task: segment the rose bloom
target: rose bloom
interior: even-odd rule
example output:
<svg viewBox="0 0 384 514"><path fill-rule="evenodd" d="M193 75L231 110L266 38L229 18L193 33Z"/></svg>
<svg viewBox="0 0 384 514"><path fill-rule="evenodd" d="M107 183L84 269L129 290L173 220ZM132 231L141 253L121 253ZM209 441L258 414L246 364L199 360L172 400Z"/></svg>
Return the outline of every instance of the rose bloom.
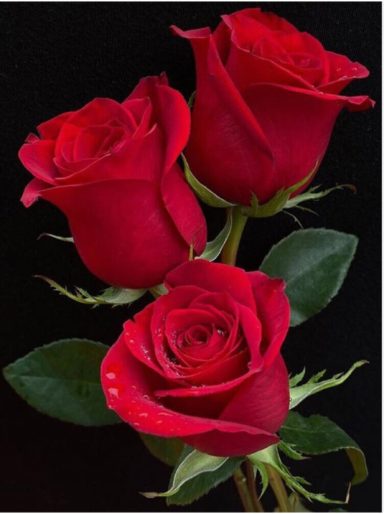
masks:
<svg viewBox="0 0 384 514"><path fill-rule="evenodd" d="M101 366L101 379L108 406L136 430L157 436L181 438L184 442L206 453L221 456L245 455L262 449L279 441L276 433L286 418L289 406L288 375L280 350L289 326L290 310L282 279L272 279L260 272L246 272L236 267L197 259L183 264L168 274L165 283L170 293L160 297L124 325L124 330L107 354Z"/></svg>
<svg viewBox="0 0 384 514"><path fill-rule="evenodd" d="M374 103L366 96L344 96L339 93L354 79L368 77L369 71L357 62L351 62L347 57L325 50L321 43L308 33L301 32L284 19L254 7L222 16L222 21L213 33L207 28L185 31L173 27L174 32L191 42L195 56L197 76L196 96L192 114L192 131L186 154L192 171L199 180L220 196L234 203L249 205L253 192L261 203L266 203L281 189L297 184L316 170L326 150L336 118L344 106L352 111L370 108Z"/></svg>
<svg viewBox="0 0 384 514"><path fill-rule="evenodd" d="M190 116L188 106L180 93L169 86L165 74L158 77L144 77L125 101L120 103L108 98L96 98L79 110L62 114L38 126L39 137L30 134L19 152L20 161L35 177L27 186L21 200L28 208L39 196L59 207L67 217L77 249L86 266L103 281L117 286L137 288L154 286L162 282L165 274L188 258L191 245L199 256L206 244L206 225L201 209L185 181L176 161L187 142L190 130Z"/></svg>

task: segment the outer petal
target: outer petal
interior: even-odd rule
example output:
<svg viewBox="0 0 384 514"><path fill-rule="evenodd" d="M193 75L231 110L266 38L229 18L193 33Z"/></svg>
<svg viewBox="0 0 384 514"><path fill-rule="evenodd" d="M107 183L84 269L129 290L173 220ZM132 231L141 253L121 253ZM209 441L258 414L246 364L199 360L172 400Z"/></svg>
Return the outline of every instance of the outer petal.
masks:
<svg viewBox="0 0 384 514"><path fill-rule="evenodd" d="M35 178L29 182L25 188L21 198L21 201L25 207L29 207L40 197L43 190L50 187L47 183Z"/></svg>
<svg viewBox="0 0 384 514"><path fill-rule="evenodd" d="M138 85L127 99L149 97L151 100L156 121L161 127L164 132L165 144L166 144L165 167L167 170L173 165L186 145L190 131L190 112L187 104L180 92L168 86L168 82L165 72L158 77L156 76L142 78Z"/></svg>
<svg viewBox="0 0 384 514"><path fill-rule="evenodd" d="M248 381L243 383L238 392L232 398L230 402L219 417L224 420L247 424L261 428L269 432L276 432L281 426L286 418L289 408L289 393L288 374L282 357L279 355L271 366L263 371L252 376Z"/></svg>
<svg viewBox="0 0 384 514"><path fill-rule="evenodd" d="M55 142L50 140L36 140L35 142L24 144L19 151L18 157L27 170L31 172L35 177L50 184L55 184L55 179L57 175L57 170L54 161Z"/></svg>
<svg viewBox="0 0 384 514"><path fill-rule="evenodd" d="M120 338L110 349L101 366L101 382L109 407L115 410L122 419L132 425L135 429L143 432L165 437L179 437L203 451L216 455L244 455L261 449L277 442L278 438L274 435L254 427L236 423L181 414L165 407L155 400L152 393L155 386L159 384L160 379L141 364L132 356L124 344L124 340Z"/></svg>
<svg viewBox="0 0 384 514"><path fill-rule="evenodd" d="M78 252L86 265L96 276L110 284L130 288L150 287L162 282L166 273L188 258L189 249L176 230L158 195L157 187L154 183L132 180L115 180L83 185L52 188L43 192L42 197L58 206L67 215Z"/></svg>
<svg viewBox="0 0 384 514"><path fill-rule="evenodd" d="M327 93L335 94L339 94L352 80L365 78L369 76L369 70L363 65L358 62L352 62L350 59L343 55L328 51L326 52L329 63L330 73L329 82L319 87L320 90Z"/></svg>
<svg viewBox="0 0 384 514"><path fill-rule="evenodd" d="M249 87L245 93L245 97L250 108L261 125L274 149L275 165L275 172L278 177L279 188L286 188L298 182L308 175L321 160L327 148L336 118L343 107L347 106L355 110L367 108L371 105L368 97L345 97L324 94L292 87L273 84L257 84ZM261 202L265 202L271 198L267 191L255 181L253 190Z"/></svg>
<svg viewBox="0 0 384 514"><path fill-rule="evenodd" d="M59 115L49 120L44 122L37 126L37 129L42 139L56 139L64 123L69 117L69 116L73 114L72 112L67 112Z"/></svg>
<svg viewBox="0 0 384 514"><path fill-rule="evenodd" d="M188 246L193 246L194 252L199 256L206 246L207 238L207 228L205 218L198 202L193 193L185 181L179 166L176 164L169 172L164 175L161 185L163 200L166 208L178 231Z"/></svg>
<svg viewBox="0 0 384 514"><path fill-rule="evenodd" d="M223 66L212 36L207 29L203 29L184 32L174 27L173 30L179 35L190 40L194 50L197 72L197 84L196 97L192 115L192 129L187 151L187 156L193 172L200 180L219 195L229 200L246 205L249 204L254 183L269 191L275 189L273 169L273 159L269 144L261 127L249 109Z"/></svg>
<svg viewBox="0 0 384 514"><path fill-rule="evenodd" d="M237 301L249 307L256 313L256 307L250 282L245 271L239 268L219 263L214 263L201 259L197 259L184 263L166 275L165 283L168 288L172 288L183 285L194 285L202 288L208 291L225 292L229 294Z"/></svg>
<svg viewBox="0 0 384 514"><path fill-rule="evenodd" d="M261 345L261 349L264 357L264 365L268 366L273 362L277 355L289 329L290 315L290 307L288 299L284 291L285 287L285 283L279 279L271 279L261 271L247 273L252 284L254 296L256 301L258 316L262 324L263 337Z"/></svg>

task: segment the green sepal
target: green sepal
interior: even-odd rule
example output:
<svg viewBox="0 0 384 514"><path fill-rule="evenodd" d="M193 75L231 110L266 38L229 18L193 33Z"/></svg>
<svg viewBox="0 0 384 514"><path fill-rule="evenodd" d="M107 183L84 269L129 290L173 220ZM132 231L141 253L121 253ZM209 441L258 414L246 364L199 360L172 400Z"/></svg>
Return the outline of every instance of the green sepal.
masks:
<svg viewBox="0 0 384 514"><path fill-rule="evenodd" d="M182 155L182 161L183 159L185 177L188 183L196 194L199 199L204 203L209 206L217 208L224 208L233 207L235 204L229 202L222 198L212 191L206 186L199 181L193 174L184 155Z"/></svg>
<svg viewBox="0 0 384 514"><path fill-rule="evenodd" d="M78 303L89 305L93 307L101 305L109 305L113 307L130 304L137 300L145 294L146 289L127 289L111 287L107 288L100 295L93 295L89 293L84 289L79 287L75 287L75 292L71 292L65 287L61 285L52 279L41 275L35 275L36 278L39 278L46 282L56 291L60 294Z"/></svg>
<svg viewBox="0 0 384 514"><path fill-rule="evenodd" d="M317 169L317 163L315 168L304 178L289 188L279 190L274 197L264 204L260 204L256 195L252 192L251 203L250 207L242 207L241 211L243 215L256 218L261 218L270 217L280 212L285 208L290 197L294 193L308 182L309 182Z"/></svg>
<svg viewBox="0 0 384 514"><path fill-rule="evenodd" d="M366 460L363 452L356 442L343 430L337 425L326 417L318 415L313 415L309 417L305 417L296 412L290 412L288 417L283 426L279 432L281 439L279 446L283 443L294 446L298 451L307 455L320 455L345 450L351 462L354 472L354 476L351 482L352 486L358 484L364 481L368 475Z"/></svg>
<svg viewBox="0 0 384 514"><path fill-rule="evenodd" d="M207 243L206 247L202 254L195 258L202 259L212 261L216 260L220 254L230 234L232 227L232 210L228 208L227 215L227 219L224 227L215 238L215 239Z"/></svg>
<svg viewBox="0 0 384 514"><path fill-rule="evenodd" d="M150 492L141 494L148 498L165 497L168 505L186 505L196 500L205 494L214 487L229 478L237 467L241 464L243 458L215 457L202 453L189 447L185 447L175 468L172 474L168 491L160 493Z"/></svg>
<svg viewBox="0 0 384 514"><path fill-rule="evenodd" d="M307 398L324 390L335 387L344 383L356 369L368 363L366 360L360 360L353 364L347 372L343 373L338 373L326 380L320 380L326 372L324 370L318 373L309 379L307 383L300 385L295 385L294 387L290 387L290 409L294 408ZM300 374L302 379L305 375ZM299 384L300 382L295 383Z"/></svg>
<svg viewBox="0 0 384 514"><path fill-rule="evenodd" d="M3 370L4 378L18 394L22 398L32 407L44 414L63 421L85 426L101 426L114 424L122 422L114 412L107 408L106 401L100 383L100 365L110 347L101 343L84 339L63 339L37 348L23 357L10 364Z"/></svg>
<svg viewBox="0 0 384 514"><path fill-rule="evenodd" d="M356 188L350 184L342 184L320 191L319 190L321 186L319 185L315 186L311 188L307 191L287 201L285 208L289 209L297 207L304 202L311 201L316 201L321 199L325 197L331 193L338 190L348 189L352 191L352 192L356 192Z"/></svg>
<svg viewBox="0 0 384 514"><path fill-rule="evenodd" d="M280 458L277 445L273 445L263 450L247 456L248 458L258 469L261 465L268 466L272 466L279 474L289 489L299 494L308 500L311 501L315 500L323 503L343 504L347 502L345 501L329 499L322 493L314 493L305 488L304 485L310 485L306 480L301 477L293 476L287 467L283 463Z"/></svg>

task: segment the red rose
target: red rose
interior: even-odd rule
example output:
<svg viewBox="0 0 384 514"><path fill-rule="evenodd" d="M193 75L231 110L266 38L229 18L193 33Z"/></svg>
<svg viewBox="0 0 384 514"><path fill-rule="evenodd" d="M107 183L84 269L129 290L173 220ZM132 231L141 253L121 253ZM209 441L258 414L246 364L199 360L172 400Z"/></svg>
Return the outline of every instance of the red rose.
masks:
<svg viewBox="0 0 384 514"><path fill-rule="evenodd" d="M77 249L86 266L96 275L106 282L117 286L138 288L153 286L162 282L166 272L188 259L190 245L198 255L203 251L206 241L206 223L198 203L184 180L180 169L176 161L187 142L190 129L190 117L187 105L181 94L168 86L166 76L143 78L130 96L122 104L107 98L95 99L77 111L65 113L38 126L40 138L31 134L19 152L20 160L35 177L27 186L21 200L28 208L39 196L51 202L67 215Z"/></svg>
<svg viewBox="0 0 384 514"><path fill-rule="evenodd" d="M363 110L374 104L367 96L346 97L340 95L341 90L354 79L367 77L369 73L364 66L341 55L325 50L319 41L307 33L298 31L293 25L271 13L264 13L255 7L221 17L223 20L212 35L208 28L185 31L172 27L176 33L191 41L195 56L197 72L196 96L192 116L192 132L187 151L187 157L193 173L208 187L227 200L248 206L253 192L261 203L267 202L281 189L294 185L309 175L321 160L326 150L336 118L343 107L353 110Z"/></svg>
<svg viewBox="0 0 384 514"><path fill-rule="evenodd" d="M108 405L125 421L139 431L165 437L176 437L206 453L222 456L243 455L260 450L278 441L276 434L288 414L289 394L287 371L279 350L288 330L290 309L282 280L271 279L261 272L248 273L236 267L197 259L183 264L166 276L166 283L169 293L160 297L124 325L124 331L105 357L101 369L101 380Z"/></svg>

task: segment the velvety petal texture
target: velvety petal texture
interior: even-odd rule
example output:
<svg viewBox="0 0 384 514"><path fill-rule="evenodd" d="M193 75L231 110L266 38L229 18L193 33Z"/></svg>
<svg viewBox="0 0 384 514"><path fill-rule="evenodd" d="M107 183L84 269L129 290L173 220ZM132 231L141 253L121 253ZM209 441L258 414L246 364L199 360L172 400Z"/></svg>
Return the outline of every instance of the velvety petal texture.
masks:
<svg viewBox="0 0 384 514"><path fill-rule="evenodd" d="M256 8L249 8L222 17L222 21L213 33L207 28L184 31L176 27L171 28L178 35L190 41L194 52L197 78L195 101L192 112L192 130L186 153L190 167L199 180L223 198L242 205L249 205L253 193L262 204L271 199L280 189L289 187L301 181L318 167L326 151L336 118L344 107L350 110L362 110L373 106L374 102L367 96L341 97L340 92L353 80L367 77L369 72L362 64L350 61L347 57L325 50L321 43L308 33L301 32L283 18Z"/></svg>
<svg viewBox="0 0 384 514"><path fill-rule="evenodd" d="M34 177L25 189L21 199L25 206L29 208L39 197L48 200L62 210L67 217L78 253L90 271L107 283L120 287L139 288L155 286L163 281L166 273L188 259L190 248L198 255L204 250L206 243L206 226L204 217L195 197L185 181L177 160L187 143L190 130L190 116L188 106L180 93L170 87L166 76L148 77L141 80L129 97L122 103L106 98L96 98L77 111L67 112L38 125L39 136L29 135L19 152L19 159Z"/></svg>
<svg viewBox="0 0 384 514"><path fill-rule="evenodd" d="M145 433L166 437L179 437L185 442L206 453L222 456L245 455L262 449L279 441L276 433L287 417L289 402L288 374L279 351L289 327L289 304L284 291L284 283L259 272L248 273L236 267L197 259L181 265L167 275L165 283L169 291L125 323L123 332L106 356L101 366L101 379L108 406L134 428Z"/></svg>

